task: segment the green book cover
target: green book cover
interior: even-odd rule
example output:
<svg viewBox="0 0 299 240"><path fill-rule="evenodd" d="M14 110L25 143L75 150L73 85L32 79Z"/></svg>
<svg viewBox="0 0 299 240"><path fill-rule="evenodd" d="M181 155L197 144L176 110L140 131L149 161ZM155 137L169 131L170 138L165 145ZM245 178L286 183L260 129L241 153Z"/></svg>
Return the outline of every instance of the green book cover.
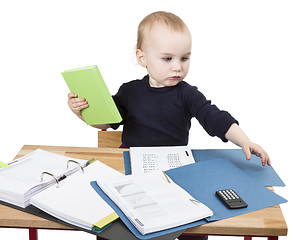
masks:
<svg viewBox="0 0 299 240"><path fill-rule="evenodd" d="M81 111L86 123L89 125L103 124L118 123L122 121L121 116L115 104L103 79L97 66L91 66L87 67L79 68L63 71L62 75L70 90L72 92L77 94L79 98L85 98L89 106Z"/></svg>

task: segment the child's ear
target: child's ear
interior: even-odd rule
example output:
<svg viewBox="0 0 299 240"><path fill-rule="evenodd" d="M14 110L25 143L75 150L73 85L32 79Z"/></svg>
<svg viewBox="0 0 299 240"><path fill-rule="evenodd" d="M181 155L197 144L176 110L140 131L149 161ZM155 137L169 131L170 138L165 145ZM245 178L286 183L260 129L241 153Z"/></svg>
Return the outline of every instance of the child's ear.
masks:
<svg viewBox="0 0 299 240"><path fill-rule="evenodd" d="M146 63L145 56L144 52L140 49L137 49L136 51L136 55L137 61L141 66L146 68Z"/></svg>

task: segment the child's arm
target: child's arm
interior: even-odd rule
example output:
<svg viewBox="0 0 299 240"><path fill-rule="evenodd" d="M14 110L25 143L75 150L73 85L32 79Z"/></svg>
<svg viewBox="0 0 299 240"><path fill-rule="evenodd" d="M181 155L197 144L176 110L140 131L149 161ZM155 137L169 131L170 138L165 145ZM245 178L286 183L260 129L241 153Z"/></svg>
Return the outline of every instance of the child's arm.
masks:
<svg viewBox="0 0 299 240"><path fill-rule="evenodd" d="M234 125L233 123L227 132L226 132L225 136L228 140L241 147L245 155L247 160L251 160L251 153L255 154L261 158L262 164L264 167L267 163L270 167L271 163L271 162L269 157L265 150L263 150L263 148L256 144L250 141L246 134L243 131L235 122Z"/></svg>
<svg viewBox="0 0 299 240"><path fill-rule="evenodd" d="M78 99L77 94L73 93L69 93L68 96L68 105L71 110L83 121L85 122L85 121L81 113L81 110L88 107L88 105L87 101L83 98L79 98ZM101 129L106 129L110 127L110 125L108 124L101 124L97 125L92 125L93 127Z"/></svg>

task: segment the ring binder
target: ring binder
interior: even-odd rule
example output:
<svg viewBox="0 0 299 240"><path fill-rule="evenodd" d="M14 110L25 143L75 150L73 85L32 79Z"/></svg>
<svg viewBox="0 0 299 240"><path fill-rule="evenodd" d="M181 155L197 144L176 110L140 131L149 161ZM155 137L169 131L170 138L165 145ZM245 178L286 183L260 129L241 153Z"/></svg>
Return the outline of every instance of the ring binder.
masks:
<svg viewBox="0 0 299 240"><path fill-rule="evenodd" d="M72 162L78 164L82 171L82 173L84 173L84 169L80 164L80 163L74 160L70 159L69 161L68 159L67 165L67 169L69 167L69 163Z"/></svg>
<svg viewBox="0 0 299 240"><path fill-rule="evenodd" d="M43 182L43 180L44 174L51 175L49 176L53 177L57 184L56 187L59 188L59 181L60 181L66 178L66 176L64 175L58 179L51 173L47 172L42 172L41 176L41 180L39 181ZM67 164L67 168L69 168L69 163L72 162L78 164L82 171L82 173L84 173L84 169L80 164L80 163L74 160L70 159L71 160L68 160Z"/></svg>
<svg viewBox="0 0 299 240"><path fill-rule="evenodd" d="M57 178L52 174L48 172L42 172L41 177L41 182L43 182L43 178L44 174L47 174L53 177L55 180L57 184L56 187L59 188L59 182Z"/></svg>

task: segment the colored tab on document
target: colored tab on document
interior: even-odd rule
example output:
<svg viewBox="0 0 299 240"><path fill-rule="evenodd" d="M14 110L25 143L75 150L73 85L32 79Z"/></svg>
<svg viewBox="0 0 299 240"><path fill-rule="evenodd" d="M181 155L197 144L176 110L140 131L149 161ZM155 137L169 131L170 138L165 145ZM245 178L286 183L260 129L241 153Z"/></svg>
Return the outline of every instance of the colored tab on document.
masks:
<svg viewBox="0 0 299 240"><path fill-rule="evenodd" d="M114 212L112 213L99 221L95 224L93 225L100 228L104 228L104 227L112 222L118 218L120 217Z"/></svg>
<svg viewBox="0 0 299 240"><path fill-rule="evenodd" d="M0 168L4 168L9 166L9 165L0 161Z"/></svg>

